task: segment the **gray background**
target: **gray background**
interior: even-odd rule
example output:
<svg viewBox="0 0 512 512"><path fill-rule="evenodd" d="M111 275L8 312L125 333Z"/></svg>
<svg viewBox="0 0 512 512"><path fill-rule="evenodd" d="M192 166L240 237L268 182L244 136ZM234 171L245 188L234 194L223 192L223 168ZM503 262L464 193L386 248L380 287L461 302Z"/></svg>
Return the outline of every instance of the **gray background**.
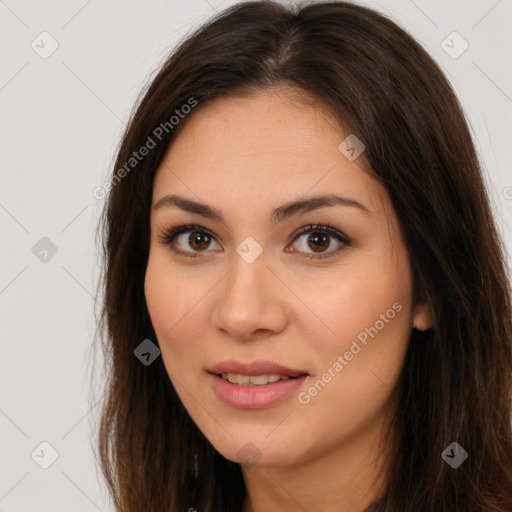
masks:
<svg viewBox="0 0 512 512"><path fill-rule="evenodd" d="M94 188L105 183L118 142L138 92L179 39L215 11L237 2L208 0L170 1L73 0L68 2L9 0L0 3L1 68L0 73L0 129L1 159L0 222L2 237L0 276L1 347L0 360L0 511L112 511L92 454L90 422L101 394L92 391L88 365L95 326L93 311L98 264L94 234L102 202L91 195ZM466 111L477 141L496 216L510 258L512 251L512 191L511 150L512 72L510 67L512 0L444 1L384 0L368 4L389 14L423 44L448 75ZM52 38L39 35L46 30L58 44L58 49L45 60L40 54L51 49ZM46 441L58 452L58 458L45 470L39 465L51 462L51 449L39 443ZM470 46L456 58L465 43L451 34L456 30ZM48 244L47 237L58 251L43 253Z"/></svg>

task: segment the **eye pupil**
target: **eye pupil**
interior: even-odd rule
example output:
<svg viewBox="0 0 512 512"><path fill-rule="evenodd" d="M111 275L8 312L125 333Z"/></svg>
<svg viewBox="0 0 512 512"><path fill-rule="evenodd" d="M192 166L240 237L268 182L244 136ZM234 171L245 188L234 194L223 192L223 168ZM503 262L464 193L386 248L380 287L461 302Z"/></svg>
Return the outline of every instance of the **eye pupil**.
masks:
<svg viewBox="0 0 512 512"><path fill-rule="evenodd" d="M326 248L321 245L319 245L323 242L324 244L327 239L328 239L328 235L320 233L312 233L308 238L308 242L313 240L313 245L309 245L314 251L319 252L317 249L324 249ZM318 242L320 241L320 244ZM327 245L328 247L328 242Z"/></svg>
<svg viewBox="0 0 512 512"><path fill-rule="evenodd" d="M207 234L199 232L196 231L191 233L188 240L191 247L195 249L200 250L207 248L209 244L209 237ZM201 243L200 239L205 237L206 241L205 242Z"/></svg>

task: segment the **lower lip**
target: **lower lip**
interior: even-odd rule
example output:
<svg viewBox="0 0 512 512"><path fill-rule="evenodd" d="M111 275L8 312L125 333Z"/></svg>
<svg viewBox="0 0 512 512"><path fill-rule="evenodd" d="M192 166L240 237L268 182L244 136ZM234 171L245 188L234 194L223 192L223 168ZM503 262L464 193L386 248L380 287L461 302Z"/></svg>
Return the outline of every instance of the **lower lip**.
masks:
<svg viewBox="0 0 512 512"><path fill-rule="evenodd" d="M225 402L233 407L249 409L256 409L265 408L275 404L290 394L303 384L307 375L280 381L260 386L250 386L233 384L214 374L209 374L215 391L218 397Z"/></svg>

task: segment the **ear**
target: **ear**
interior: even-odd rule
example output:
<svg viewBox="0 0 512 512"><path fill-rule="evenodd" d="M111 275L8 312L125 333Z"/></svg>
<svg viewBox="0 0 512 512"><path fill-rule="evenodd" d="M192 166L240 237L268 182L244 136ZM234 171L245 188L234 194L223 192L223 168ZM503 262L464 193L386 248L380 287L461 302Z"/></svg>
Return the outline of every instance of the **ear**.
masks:
<svg viewBox="0 0 512 512"><path fill-rule="evenodd" d="M431 309L427 303L422 303L415 306L413 314L413 328L414 328L420 331L425 331L431 329L433 325L434 321L433 315Z"/></svg>

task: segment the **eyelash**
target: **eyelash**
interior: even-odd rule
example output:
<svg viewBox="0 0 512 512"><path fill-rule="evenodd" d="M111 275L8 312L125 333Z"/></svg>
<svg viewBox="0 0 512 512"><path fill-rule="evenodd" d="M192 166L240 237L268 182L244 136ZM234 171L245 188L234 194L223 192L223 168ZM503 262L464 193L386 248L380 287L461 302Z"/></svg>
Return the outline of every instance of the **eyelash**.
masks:
<svg viewBox="0 0 512 512"><path fill-rule="evenodd" d="M347 247L351 246L352 241L342 233L336 229L328 225L316 224L312 224L303 227L296 231L292 236L292 242L294 242L301 236L310 232L319 233L323 233L335 238L342 244L338 249L327 253L322 253L312 254L302 253L306 259L321 259L331 257ZM159 239L161 244L169 245L173 252L181 256L192 259L202 257L201 253L194 252L176 250L171 244L178 235L191 231L205 234L215 240L214 234L207 229L197 225L182 225L175 228L159 233Z"/></svg>

